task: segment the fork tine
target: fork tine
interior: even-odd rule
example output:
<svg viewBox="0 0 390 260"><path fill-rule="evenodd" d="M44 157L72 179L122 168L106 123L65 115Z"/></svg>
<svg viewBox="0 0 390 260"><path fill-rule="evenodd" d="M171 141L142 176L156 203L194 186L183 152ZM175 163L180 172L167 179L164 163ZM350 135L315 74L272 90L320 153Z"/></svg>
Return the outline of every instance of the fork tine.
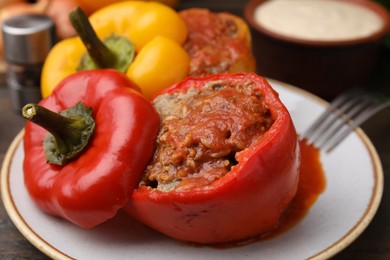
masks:
<svg viewBox="0 0 390 260"><path fill-rule="evenodd" d="M352 131L358 126L364 122L373 115L386 107L390 106L390 100L385 97L367 93L361 90L354 90L345 93L337 97L328 108L304 133L301 137L301 139L306 139L307 144L313 144L329 153L332 150Z"/></svg>
<svg viewBox="0 0 390 260"><path fill-rule="evenodd" d="M390 106L390 102L386 102L378 106L374 104L375 105L372 105L366 110L355 118L354 119L351 124L345 125L344 124L345 128L341 133L341 131L331 139L325 144L324 144L322 148L327 152L329 152L335 148L347 135L357 127L363 123L372 116L383 109Z"/></svg>
<svg viewBox="0 0 390 260"><path fill-rule="evenodd" d="M352 93L346 93L337 97L331 104L328 108L314 123L302 136L302 138L307 140L308 144L312 144L316 142L322 136L323 132L327 131L331 125L333 125L336 120L351 107L354 106L357 101L356 99L351 99L351 97L358 96L356 91Z"/></svg>
<svg viewBox="0 0 390 260"><path fill-rule="evenodd" d="M343 95L340 95L335 99L324 113L302 134L302 139L307 139L307 141L311 143L312 141L311 139L315 136L318 130L324 127L326 119L328 119L330 115L331 115L335 108L339 106L347 100L347 96Z"/></svg>
<svg viewBox="0 0 390 260"><path fill-rule="evenodd" d="M340 109L340 110L343 114L341 117L341 113L337 116L333 122L333 124L329 126L323 134L318 138L316 143L320 147L321 147L330 139L334 138L334 137L349 120L365 109L371 104L370 100L366 97L360 96L358 96L351 100L350 101L347 108L345 109ZM343 108L347 107L343 106Z"/></svg>

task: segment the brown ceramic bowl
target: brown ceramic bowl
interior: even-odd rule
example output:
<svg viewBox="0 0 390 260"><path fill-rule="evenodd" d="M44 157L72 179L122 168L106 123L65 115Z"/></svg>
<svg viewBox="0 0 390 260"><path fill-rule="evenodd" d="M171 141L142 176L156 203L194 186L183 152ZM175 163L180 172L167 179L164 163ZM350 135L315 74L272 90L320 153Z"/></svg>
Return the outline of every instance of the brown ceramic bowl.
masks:
<svg viewBox="0 0 390 260"><path fill-rule="evenodd" d="M326 41L306 40L282 35L266 29L255 21L254 14L255 8L269 0L250 0L245 8L245 17L251 28L253 43L253 51L256 58L257 66L257 71L260 75L286 82L307 90L324 98L332 98L343 91L349 88L362 87L367 85L377 64L381 41L385 34L389 31L390 25L390 19L387 10L374 2L369 0L343 0L372 10L382 18L384 23L382 29L369 36L361 38L349 40Z"/></svg>

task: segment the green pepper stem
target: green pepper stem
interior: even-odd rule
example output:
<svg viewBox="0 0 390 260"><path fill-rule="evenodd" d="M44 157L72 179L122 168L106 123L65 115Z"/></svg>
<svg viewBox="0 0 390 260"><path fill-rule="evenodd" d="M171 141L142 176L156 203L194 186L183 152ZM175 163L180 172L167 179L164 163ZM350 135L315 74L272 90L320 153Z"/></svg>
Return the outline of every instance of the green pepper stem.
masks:
<svg viewBox="0 0 390 260"><path fill-rule="evenodd" d="M90 116L91 110L86 110L85 106L81 103L78 103L77 105L67 110L61 112L69 116L66 116L56 113L36 104L27 104L22 109L22 114L24 118L44 128L51 134L44 139L43 144L46 156L48 162L62 165L82 152L83 149L85 148L94 129L94 121Z"/></svg>
<svg viewBox="0 0 390 260"><path fill-rule="evenodd" d="M70 13L69 18L74 28L83 42L89 54L94 61L102 68L113 68L116 61L115 55L98 37L87 17L81 8L77 7Z"/></svg>

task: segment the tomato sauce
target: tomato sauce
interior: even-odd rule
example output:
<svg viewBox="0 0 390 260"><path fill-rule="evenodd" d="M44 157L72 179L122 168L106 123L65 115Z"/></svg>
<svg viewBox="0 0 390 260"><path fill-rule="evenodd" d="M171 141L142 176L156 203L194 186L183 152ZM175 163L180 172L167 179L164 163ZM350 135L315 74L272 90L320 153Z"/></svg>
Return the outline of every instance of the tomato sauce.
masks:
<svg viewBox="0 0 390 260"><path fill-rule="evenodd" d="M297 194L286 211L286 212L277 229L263 238L268 239L273 238L285 232L300 222L306 215L317 199L326 187L326 180L320 159L320 151L316 148L314 146L306 144L306 142L302 141L300 142L301 154L301 162L300 177Z"/></svg>
<svg viewBox="0 0 390 260"><path fill-rule="evenodd" d="M228 71L233 59L232 52L228 47L234 35L237 34L238 29L232 18L220 14L212 13L207 10L203 10L199 9L194 11L182 11L180 14L187 26L190 32L187 40L183 46L190 56L191 60L190 64L189 75L196 77L200 77L212 74L221 73ZM220 47L224 45L224 49Z"/></svg>
<svg viewBox="0 0 390 260"><path fill-rule="evenodd" d="M255 64L253 56L251 52L250 39L250 35L246 25L240 18L228 13L215 13L205 9L197 8L192 8L178 12L188 27L189 32L188 37L183 47L191 57L189 75L195 77L201 77L214 74L237 71L254 71Z"/></svg>
<svg viewBox="0 0 390 260"><path fill-rule="evenodd" d="M235 154L258 143L274 122L270 111L264 103L261 93L255 90L251 84L245 84L237 86L222 85L218 82L201 88L193 88L186 94L180 96L179 101L167 106L165 97L162 106L157 100L154 104L161 117L161 128L157 138L157 148L153 160L146 170L140 185L145 185L166 192L173 191L185 191L199 189L206 189L215 181L227 174L237 163Z"/></svg>
<svg viewBox="0 0 390 260"><path fill-rule="evenodd" d="M303 220L320 195L326 189L326 180L320 159L320 151L312 145L308 145L305 141L300 141L301 155L301 160L300 177L297 194L289 206L281 219L278 228L267 234L263 234L258 237L234 243L211 245L213 247L222 249L227 248L247 245L256 242L272 239L286 232Z"/></svg>

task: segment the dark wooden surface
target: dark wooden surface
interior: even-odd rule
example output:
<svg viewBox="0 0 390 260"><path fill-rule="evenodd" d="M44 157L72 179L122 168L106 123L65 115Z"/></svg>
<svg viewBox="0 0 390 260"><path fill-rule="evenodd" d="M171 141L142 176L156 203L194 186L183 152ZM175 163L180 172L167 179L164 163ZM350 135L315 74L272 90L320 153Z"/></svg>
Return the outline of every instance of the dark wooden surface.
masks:
<svg viewBox="0 0 390 260"><path fill-rule="evenodd" d="M369 137L378 151L384 170L385 187L382 201L376 216L362 235L343 251L333 258L336 259L390 259L390 187L386 184L390 177L390 140L389 136L390 122L390 108L379 113L364 124L362 128ZM29 243L18 231L8 216L2 203L0 203L0 260L5 259L47 259L47 257ZM6 87L0 85L0 162L2 162L9 145L18 132L23 128L24 122L18 114L11 109L9 94ZM232 0L183 0L178 8L186 8L195 6L209 8L216 11L228 11L242 16L242 9L246 1ZM372 87L388 92L390 88L390 50L384 50L381 58L381 62L372 81Z"/></svg>

